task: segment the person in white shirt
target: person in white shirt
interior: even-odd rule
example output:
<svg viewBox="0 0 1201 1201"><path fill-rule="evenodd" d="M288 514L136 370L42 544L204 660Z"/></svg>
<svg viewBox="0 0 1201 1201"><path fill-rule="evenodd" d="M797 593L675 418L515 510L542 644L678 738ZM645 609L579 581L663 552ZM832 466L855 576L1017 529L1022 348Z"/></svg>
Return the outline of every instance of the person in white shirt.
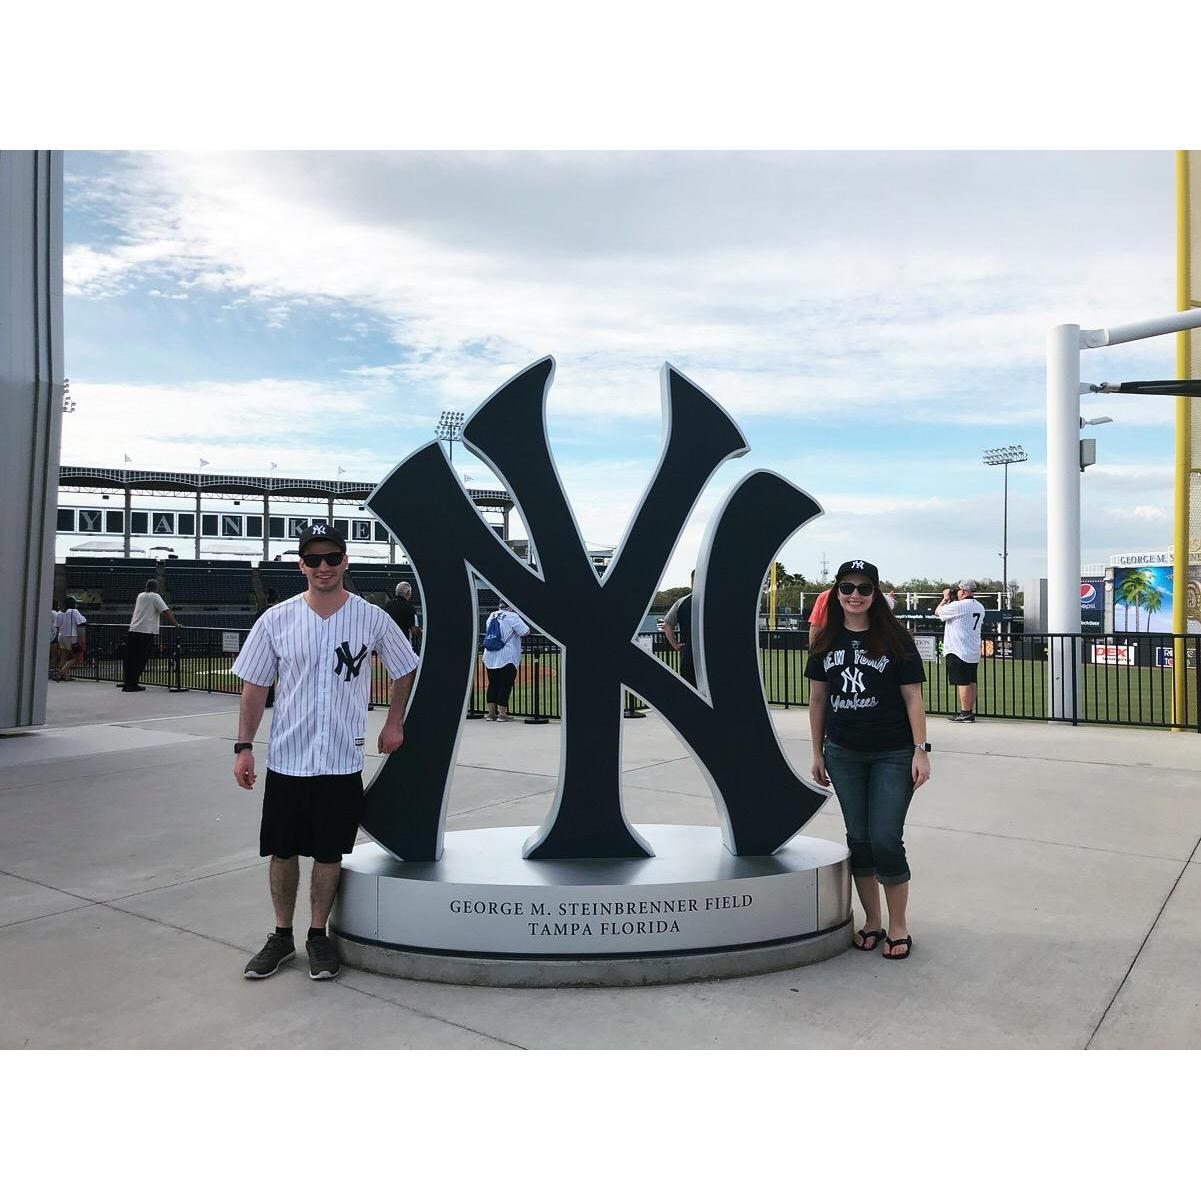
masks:
<svg viewBox="0 0 1201 1201"><path fill-rule="evenodd" d="M138 681L152 652L160 631L160 620L164 617L178 628L180 624L173 613L159 593L157 581L151 578L136 599L126 643L124 662L124 682L121 690L127 693L145 691Z"/></svg>
<svg viewBox="0 0 1201 1201"><path fill-rule="evenodd" d="M73 665L82 661L86 648L86 637L84 629L87 620L78 609L76 599L69 595L65 600L64 609L58 615L58 643L60 659L58 677L61 681L69 681Z"/></svg>
<svg viewBox="0 0 1201 1201"><path fill-rule="evenodd" d="M657 626L672 649L679 652L679 674L691 685L696 686L695 665L692 646L692 615L693 593L690 591L675 601ZM695 569L690 573L690 587L695 585ZM810 625L816 624L811 613Z"/></svg>
<svg viewBox="0 0 1201 1201"><path fill-rule="evenodd" d="M50 638L50 673L51 679L57 680L59 659L58 650L58 634L60 611L57 607L52 607L49 626Z"/></svg>
<svg viewBox="0 0 1201 1201"><path fill-rule="evenodd" d="M311 921L306 946L312 980L332 979L341 971L336 950L325 929L340 879L342 855L353 850L362 811L364 748L374 651L393 679L389 710L377 743L380 755L395 751L404 743L403 718L418 661L409 643L389 614L343 587L347 564L345 540L332 523L316 522L301 531L299 567L308 581L307 591L268 608L256 621L231 670L243 681L233 773L238 786L250 790L256 781L253 741L261 721L269 688L275 682L276 696L268 745L259 855L270 856L269 880L277 927L243 971L247 979L267 978L295 954L292 924L299 882L299 856L311 857Z"/></svg>
<svg viewBox="0 0 1201 1201"><path fill-rule="evenodd" d="M952 588L944 589L943 598L934 613L945 623L944 646L948 682L957 687L960 709L950 720L957 723L972 723L975 719L974 710L977 698L977 679L978 665L981 655L981 627L985 609L974 597L976 581L969 579L959 580L956 599L952 597Z"/></svg>
<svg viewBox="0 0 1201 1201"><path fill-rule="evenodd" d="M483 660L487 675L487 721L509 721L508 705L520 659L522 638L530 633L530 627L502 600L499 608L490 614L485 628Z"/></svg>

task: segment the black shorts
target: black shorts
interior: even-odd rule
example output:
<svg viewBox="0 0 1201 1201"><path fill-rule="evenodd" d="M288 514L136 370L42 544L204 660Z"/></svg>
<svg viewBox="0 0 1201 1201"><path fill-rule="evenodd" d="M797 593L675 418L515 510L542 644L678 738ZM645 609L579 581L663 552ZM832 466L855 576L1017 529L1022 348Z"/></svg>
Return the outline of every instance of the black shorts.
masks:
<svg viewBox="0 0 1201 1201"><path fill-rule="evenodd" d="M353 850L363 809L362 773L300 777L281 774L267 769L260 836L260 855L287 858L302 855L323 863L335 863Z"/></svg>
<svg viewBox="0 0 1201 1201"><path fill-rule="evenodd" d="M948 682L953 685L964 685L975 684L977 680L978 663L967 663L954 653L949 653L945 656Z"/></svg>

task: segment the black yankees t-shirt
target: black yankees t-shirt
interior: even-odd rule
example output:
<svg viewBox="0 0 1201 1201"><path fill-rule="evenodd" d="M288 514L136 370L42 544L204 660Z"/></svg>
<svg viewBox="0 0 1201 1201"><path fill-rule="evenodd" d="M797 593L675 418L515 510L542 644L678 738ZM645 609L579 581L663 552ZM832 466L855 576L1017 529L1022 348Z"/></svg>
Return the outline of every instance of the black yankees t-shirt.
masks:
<svg viewBox="0 0 1201 1201"><path fill-rule="evenodd" d="M827 683L826 734L835 743L854 750L892 750L913 746L913 737L900 688L902 684L921 683L927 678L911 637L906 633L905 639L910 655L898 661L886 654L874 656L866 649L865 634L843 629L825 656L810 655L805 670L806 678Z"/></svg>

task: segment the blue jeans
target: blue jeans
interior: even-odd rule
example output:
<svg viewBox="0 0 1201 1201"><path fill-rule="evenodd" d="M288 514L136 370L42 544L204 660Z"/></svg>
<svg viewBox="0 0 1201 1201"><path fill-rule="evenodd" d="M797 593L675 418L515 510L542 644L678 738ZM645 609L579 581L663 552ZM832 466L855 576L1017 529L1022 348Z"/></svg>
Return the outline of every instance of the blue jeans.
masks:
<svg viewBox="0 0 1201 1201"><path fill-rule="evenodd" d="M861 751L842 747L826 738L823 749L825 764L843 813L850 853L850 868L853 876L875 876L883 885L906 883L911 876L903 842L903 825L913 792L911 771L913 748L883 751Z"/></svg>

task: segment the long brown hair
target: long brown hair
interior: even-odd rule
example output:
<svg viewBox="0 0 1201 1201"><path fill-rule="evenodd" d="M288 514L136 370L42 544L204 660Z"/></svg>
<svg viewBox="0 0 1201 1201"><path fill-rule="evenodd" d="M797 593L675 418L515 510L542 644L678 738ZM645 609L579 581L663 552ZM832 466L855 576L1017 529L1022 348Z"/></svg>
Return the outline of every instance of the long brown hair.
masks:
<svg viewBox="0 0 1201 1201"><path fill-rule="evenodd" d="M911 636L889 607L877 583L868 612L868 628L863 635L868 653L874 656L886 654L895 660L912 657L917 653ZM830 650L845 627L843 606L838 600L838 580L830 587L824 621L811 636L810 655L823 655Z"/></svg>

